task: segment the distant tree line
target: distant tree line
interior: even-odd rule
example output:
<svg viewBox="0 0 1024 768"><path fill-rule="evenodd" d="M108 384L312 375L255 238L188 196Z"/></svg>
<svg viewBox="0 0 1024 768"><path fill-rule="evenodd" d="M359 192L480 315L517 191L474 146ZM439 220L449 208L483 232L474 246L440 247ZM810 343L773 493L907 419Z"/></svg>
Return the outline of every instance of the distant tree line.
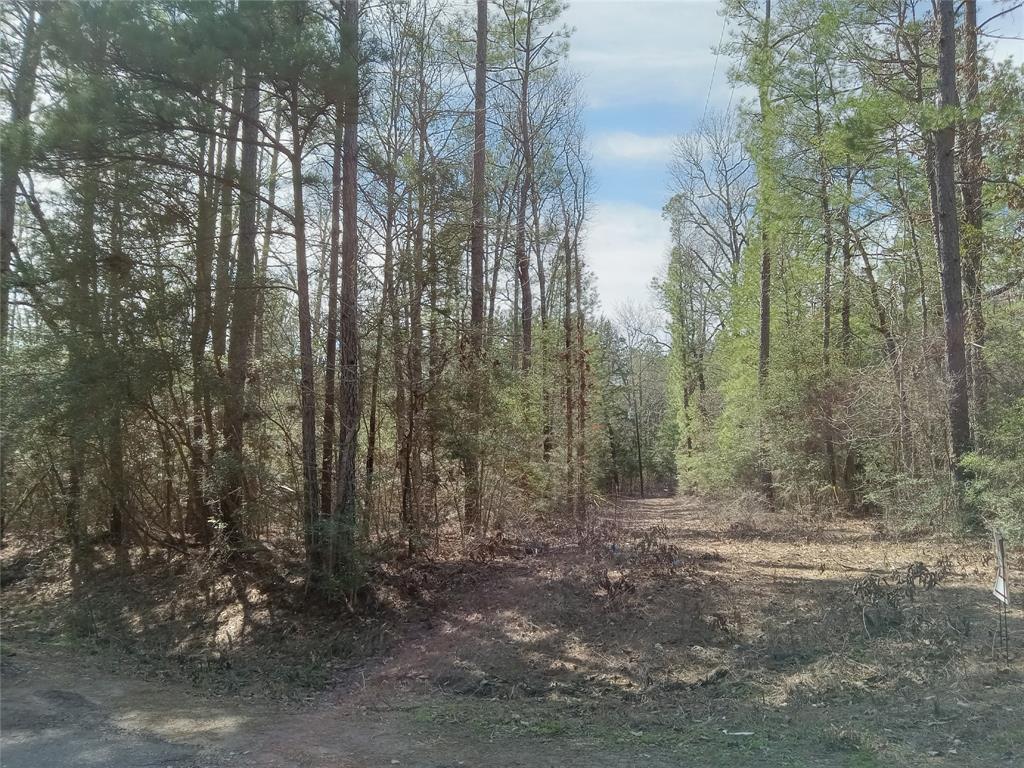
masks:
<svg viewBox="0 0 1024 768"><path fill-rule="evenodd" d="M884 510L903 520L976 524L993 518L1024 536L1024 386L1024 186L1024 71L1017 62L990 58L986 41L1014 11L1012 4L978 4L879 2L730 2L724 5L733 34L722 53L732 57L735 85L755 95L725 112L711 112L678 143L672 167L674 193L665 210L672 226L674 248L660 291L672 319L673 381L680 433L680 478L685 486L707 489L746 487L761 494L769 505L812 505L859 511Z"/></svg>
<svg viewBox="0 0 1024 768"><path fill-rule="evenodd" d="M241 554L270 539L301 544L312 585L326 595L357 583L363 554L383 546L418 553L449 535L481 535L523 514L553 514L578 525L594 492L614 488L629 413L591 321L596 306L583 248L591 176L581 127L579 86L564 62L570 32L559 19L563 4L549 0L479 0L475 10L432 0L359 5L358 0L50 2L18 1L2 8L4 92L2 194L3 532L60 534L75 557L108 545L127 568L136 544L197 552L214 545Z"/></svg>

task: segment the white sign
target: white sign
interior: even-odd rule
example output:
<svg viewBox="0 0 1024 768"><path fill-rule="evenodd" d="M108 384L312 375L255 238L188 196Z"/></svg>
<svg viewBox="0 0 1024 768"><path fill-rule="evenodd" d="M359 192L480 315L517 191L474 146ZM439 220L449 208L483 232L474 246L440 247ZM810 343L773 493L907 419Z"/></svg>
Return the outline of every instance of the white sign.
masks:
<svg viewBox="0 0 1024 768"><path fill-rule="evenodd" d="M1006 566L1005 548L1003 536L997 529L994 533L994 547L996 566L996 576L992 592L998 600L1006 605L1009 605Z"/></svg>

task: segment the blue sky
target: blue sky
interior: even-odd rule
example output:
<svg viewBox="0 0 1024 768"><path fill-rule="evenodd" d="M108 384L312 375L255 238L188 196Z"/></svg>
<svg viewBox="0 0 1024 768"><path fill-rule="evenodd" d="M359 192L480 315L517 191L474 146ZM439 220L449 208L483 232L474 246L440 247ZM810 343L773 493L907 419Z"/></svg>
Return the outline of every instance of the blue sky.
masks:
<svg viewBox="0 0 1024 768"><path fill-rule="evenodd" d="M569 63L584 76L583 87L587 104L584 116L593 158L595 186L586 243L587 260L596 275L604 312L612 315L625 302L645 303L650 300L649 282L663 269L668 249L668 229L660 211L668 196L667 166L675 136L692 129L706 108L723 108L742 99L746 92L731 93L727 56L717 61L713 50L722 38L723 24L717 0L571 0L564 20L576 30L570 44ZM1024 38L1024 12L1019 11L995 21L987 31ZM996 58L1012 54L1019 61L1024 60L1024 41L992 39ZM980 3L979 20L984 20L1006 3Z"/></svg>
<svg viewBox="0 0 1024 768"><path fill-rule="evenodd" d="M564 17L574 29L568 60L583 76L583 89L587 105L584 116L591 147L595 186L586 244L587 258L596 275L604 312L613 313L625 302L647 303L650 283L663 267L668 247L668 229L660 214L668 195L667 166L675 137L693 127L704 111L713 73L715 82L711 90L710 107L724 107L730 94L725 56L716 63L713 50L722 36L723 20L714 0L575 0Z"/></svg>

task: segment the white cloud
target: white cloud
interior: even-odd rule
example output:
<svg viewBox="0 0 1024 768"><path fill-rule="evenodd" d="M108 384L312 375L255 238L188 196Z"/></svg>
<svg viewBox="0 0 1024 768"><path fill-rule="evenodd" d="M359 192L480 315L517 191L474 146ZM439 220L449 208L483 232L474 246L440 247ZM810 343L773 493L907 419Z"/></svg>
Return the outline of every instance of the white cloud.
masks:
<svg viewBox="0 0 1024 768"><path fill-rule="evenodd" d="M652 278L659 276L666 259L670 242L668 224L662 219L661 210L626 202L602 202L596 204L586 230L585 256L597 279L597 285L604 311L609 314L626 302L646 303L650 295L649 287Z"/></svg>
<svg viewBox="0 0 1024 768"><path fill-rule="evenodd" d="M654 163L662 165L669 159L676 138L671 135L644 135L629 131L614 131L598 134L591 142L596 161L603 162Z"/></svg>
<svg viewBox="0 0 1024 768"><path fill-rule="evenodd" d="M704 104L711 76L715 71L715 84L711 98L716 102L722 92L728 99L726 56L717 62L713 49L722 37L723 19L718 13L719 3L706 0L699 2L674 2L643 0L634 2L592 0L572 3L565 16L567 23L576 29L570 45L569 62L584 75L586 92L591 106L598 107L643 104Z"/></svg>

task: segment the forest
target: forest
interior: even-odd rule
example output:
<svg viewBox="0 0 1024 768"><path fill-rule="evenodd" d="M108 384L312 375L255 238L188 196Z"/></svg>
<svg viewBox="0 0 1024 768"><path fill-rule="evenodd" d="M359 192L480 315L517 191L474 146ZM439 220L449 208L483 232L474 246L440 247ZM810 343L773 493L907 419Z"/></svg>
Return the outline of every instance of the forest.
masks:
<svg viewBox="0 0 1024 768"><path fill-rule="evenodd" d="M1024 3L935 0L721 0L709 97L675 133L660 194L668 244L646 296L611 307L592 248L606 184L588 122L588 82L572 59L575 30L562 0L13 0L0 8L0 257L1 294L0 577L4 598L4 749L14 765L103 765L447 765L453 749L471 765L636 765L675 765L681 750L701 765L915 765L961 753L968 766L1020 761L1023 612L991 597L992 533L1005 538L1013 574L1024 539L1024 67L999 44L1024 39ZM248 758L247 744L281 715L244 702L335 695L350 703L319 704ZM242 699L191 704L199 719L244 725L182 725L158 691L132 687L153 679ZM949 681L979 714L940 747L932 721L956 722ZM131 680L124 690L76 678L82 653ZM371 740L366 701L389 732L431 733L434 741ZM669 709L718 722L710 737L666 725ZM69 695L105 709L103 745ZM1004 738L979 735L1004 708L1017 712ZM315 754L318 721L348 723ZM638 708L624 731L603 731L621 706ZM857 697L886 681L881 714ZM631 15L660 3L594 3ZM926 718L908 721L907 700L929 701ZM117 719L147 702L146 725ZM74 723L44 744L51 717ZM536 742L544 760L532 762L515 745Z"/></svg>
<svg viewBox="0 0 1024 768"><path fill-rule="evenodd" d="M672 366L680 428L679 478L700 489L758 488L768 505L822 505L943 525L978 527L994 521L1021 537L1021 452L1022 246L1022 81L1019 63L988 61L978 43L987 19L978 19L978 3L966 2L961 11L939 2L932 18L914 3L823 4L787 3L758 17L746 2L733 6L740 32L728 45L738 79L756 91L756 102L729 113L707 115L695 131L680 138L671 170L675 191L665 209L672 225L672 254L660 294L672 320Z"/></svg>

